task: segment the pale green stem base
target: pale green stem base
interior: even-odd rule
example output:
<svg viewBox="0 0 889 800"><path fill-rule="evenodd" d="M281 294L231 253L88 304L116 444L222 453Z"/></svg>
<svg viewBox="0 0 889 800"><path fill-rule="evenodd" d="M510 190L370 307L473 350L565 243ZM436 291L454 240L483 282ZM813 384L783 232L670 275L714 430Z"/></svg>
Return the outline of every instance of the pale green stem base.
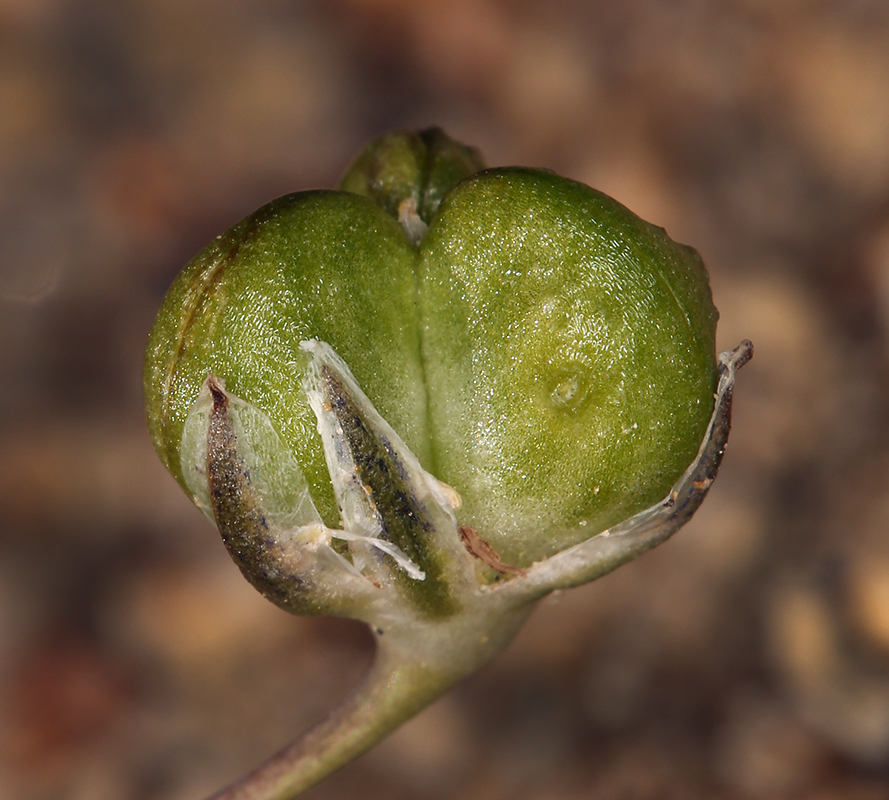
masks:
<svg viewBox="0 0 889 800"><path fill-rule="evenodd" d="M214 796L210 800L287 800L296 796L369 749L388 733L446 691L457 679L453 676L440 673L426 665L394 658L384 650L380 651L363 683L342 706L304 736L236 783Z"/></svg>
<svg viewBox="0 0 889 800"><path fill-rule="evenodd" d="M414 622L393 626L377 637L378 648L374 662L360 687L326 719L295 742L236 783L214 795L208 800L290 800L369 749L391 731L443 694L459 680L473 672L505 648L533 609L533 603L492 603L488 610L435 622Z"/></svg>

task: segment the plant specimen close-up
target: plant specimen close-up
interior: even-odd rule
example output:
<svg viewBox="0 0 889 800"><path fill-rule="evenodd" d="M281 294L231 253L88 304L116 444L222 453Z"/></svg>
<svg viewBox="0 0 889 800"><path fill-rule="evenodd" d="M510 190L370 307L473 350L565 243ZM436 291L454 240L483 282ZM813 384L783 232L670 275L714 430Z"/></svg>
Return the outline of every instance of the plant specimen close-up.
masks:
<svg viewBox="0 0 889 800"><path fill-rule="evenodd" d="M164 301L150 338L144 367L150 435L165 466L216 526L241 573L269 600L292 614L346 616L368 623L376 639L376 659L362 685L324 722L218 798L291 798L359 754L506 647L541 597L600 577L667 539L695 513L716 475L728 437L735 372L753 353L749 342L716 356L716 313L705 268L698 254L600 192L549 172L522 168L485 169L479 154L436 129L388 134L369 144L333 191L300 192L272 201L214 240L177 276Z"/></svg>
<svg viewBox="0 0 889 800"><path fill-rule="evenodd" d="M516 0L307 0L303 2L7 0L0 12L0 800L625 800L885 800L889 783L889 20L889 3L520 2Z"/></svg>

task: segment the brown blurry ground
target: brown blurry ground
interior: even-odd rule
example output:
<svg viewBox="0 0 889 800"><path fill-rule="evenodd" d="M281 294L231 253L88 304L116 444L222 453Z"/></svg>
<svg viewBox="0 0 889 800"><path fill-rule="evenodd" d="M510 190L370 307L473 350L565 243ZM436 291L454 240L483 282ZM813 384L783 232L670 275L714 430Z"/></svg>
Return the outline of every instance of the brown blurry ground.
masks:
<svg viewBox="0 0 889 800"><path fill-rule="evenodd" d="M866 800L889 797L889 19L883 0L544 2L361 0L238 3L231 0L1 0L0 5L0 800L197 799L240 774L325 713L355 684L372 653L363 628L343 621L293 619L265 602L241 579L211 528L160 467L143 428L140 354L160 298L180 266L211 238L268 199L293 190L332 185L362 142L388 129L436 124L481 149L490 163L547 166L604 190L703 253L721 314L720 349L751 337L757 356L740 376L733 436L723 472L698 518L665 546L599 582L546 601L509 651L374 750L306 795L311 798L523 799L794 798Z"/></svg>

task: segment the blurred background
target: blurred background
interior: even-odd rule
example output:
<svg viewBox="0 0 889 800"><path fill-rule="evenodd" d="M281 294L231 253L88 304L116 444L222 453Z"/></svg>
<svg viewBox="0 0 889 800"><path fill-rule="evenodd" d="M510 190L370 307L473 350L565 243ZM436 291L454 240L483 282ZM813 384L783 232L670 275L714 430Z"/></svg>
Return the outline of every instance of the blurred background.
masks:
<svg viewBox="0 0 889 800"><path fill-rule="evenodd" d="M739 376L734 429L723 471L698 517L668 544L600 581L547 600L507 652L374 750L306 795L315 800L357 797L419 799L885 798L889 782L889 5L881 0L631 0L615 3L574 0L262 0L0 0L0 800L199 799L247 770L325 714L356 683L372 656L371 640L359 624L288 617L244 583L212 529L163 470L143 429L141 351L162 295L180 267L209 240L269 199L291 191L333 185L364 141L389 129L436 124L481 150L490 164L544 166L602 189L704 254L721 314L719 349L753 338L757 355Z"/></svg>

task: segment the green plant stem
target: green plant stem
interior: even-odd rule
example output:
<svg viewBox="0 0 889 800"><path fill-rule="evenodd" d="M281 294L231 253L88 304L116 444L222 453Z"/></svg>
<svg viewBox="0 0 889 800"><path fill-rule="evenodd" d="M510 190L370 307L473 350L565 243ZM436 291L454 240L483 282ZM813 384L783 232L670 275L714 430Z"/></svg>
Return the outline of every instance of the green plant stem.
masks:
<svg viewBox="0 0 889 800"><path fill-rule="evenodd" d="M460 679L472 673L506 647L533 609L532 602L493 603L486 611L441 620L392 622L391 627L377 629L377 650L374 662L360 686L326 719L248 775L213 796L208 800L290 800L369 749L391 731L443 694Z"/></svg>
<svg viewBox="0 0 889 800"><path fill-rule="evenodd" d="M213 796L209 800L289 800L317 783L340 767L368 750L384 736L446 691L457 678L422 663L406 659L386 648L380 648L374 662L362 683L346 701L323 721L299 739L240 780Z"/></svg>

